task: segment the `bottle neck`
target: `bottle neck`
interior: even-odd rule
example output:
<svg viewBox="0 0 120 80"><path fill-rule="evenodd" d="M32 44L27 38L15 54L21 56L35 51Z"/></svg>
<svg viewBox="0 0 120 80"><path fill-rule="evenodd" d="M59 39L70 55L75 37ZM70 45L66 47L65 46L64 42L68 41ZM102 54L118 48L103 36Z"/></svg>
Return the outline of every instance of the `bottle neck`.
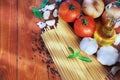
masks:
<svg viewBox="0 0 120 80"><path fill-rule="evenodd" d="M108 19L105 25L102 27L102 31L106 38L109 38L113 36L114 34L114 21L112 19Z"/></svg>

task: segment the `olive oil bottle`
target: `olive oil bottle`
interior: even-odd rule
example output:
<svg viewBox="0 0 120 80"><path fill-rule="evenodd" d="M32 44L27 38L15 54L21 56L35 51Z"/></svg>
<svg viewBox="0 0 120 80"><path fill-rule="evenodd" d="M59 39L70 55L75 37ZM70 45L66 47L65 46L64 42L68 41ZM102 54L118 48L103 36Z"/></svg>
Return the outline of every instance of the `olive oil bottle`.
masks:
<svg viewBox="0 0 120 80"><path fill-rule="evenodd" d="M103 25L97 26L97 27L94 33L94 37L99 45L102 46L108 46L113 44L116 36L116 33L114 29L114 21L112 19L108 19L106 23Z"/></svg>

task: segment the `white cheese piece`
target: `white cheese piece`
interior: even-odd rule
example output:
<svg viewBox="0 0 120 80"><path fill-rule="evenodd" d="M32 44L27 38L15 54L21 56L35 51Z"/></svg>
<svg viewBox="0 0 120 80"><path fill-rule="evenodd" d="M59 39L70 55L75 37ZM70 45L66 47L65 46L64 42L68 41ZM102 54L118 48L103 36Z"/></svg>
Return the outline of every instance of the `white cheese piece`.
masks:
<svg viewBox="0 0 120 80"><path fill-rule="evenodd" d="M51 19L53 20L47 20L46 23L48 26L51 26L55 25L55 19Z"/></svg>
<svg viewBox="0 0 120 80"><path fill-rule="evenodd" d="M55 8L55 3L48 5L45 6L45 9L50 10L56 9Z"/></svg>
<svg viewBox="0 0 120 80"><path fill-rule="evenodd" d="M43 18L46 20L47 19L49 19L50 15L50 11L45 11L43 14Z"/></svg>
<svg viewBox="0 0 120 80"><path fill-rule="evenodd" d="M44 28L46 25L46 23L42 22L38 22L37 24L40 28Z"/></svg>
<svg viewBox="0 0 120 80"><path fill-rule="evenodd" d="M53 12L53 16L56 17L58 16L57 10L56 8Z"/></svg>
<svg viewBox="0 0 120 80"><path fill-rule="evenodd" d="M38 10L44 12L48 10L45 8L41 8L43 9Z"/></svg>

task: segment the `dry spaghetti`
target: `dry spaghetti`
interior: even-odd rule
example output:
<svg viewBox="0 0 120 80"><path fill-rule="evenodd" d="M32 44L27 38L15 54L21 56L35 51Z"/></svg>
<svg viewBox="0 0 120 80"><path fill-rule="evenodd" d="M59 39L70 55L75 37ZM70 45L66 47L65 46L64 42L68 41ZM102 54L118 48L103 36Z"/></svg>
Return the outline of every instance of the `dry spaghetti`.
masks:
<svg viewBox="0 0 120 80"><path fill-rule="evenodd" d="M93 60L91 63L84 62L77 59L72 59L72 60L67 58L67 57L70 53L68 49L68 46L71 46L75 50L79 50L79 41L80 41L79 39L73 32L69 25L61 19L59 18L57 27L53 27L56 29L51 29L48 27L43 34L41 34L42 37L48 50L49 51L54 62L63 80L105 80L105 78L108 73L106 69L96 60L95 56L89 56L85 54L82 52L81 51L81 55L89 57Z"/></svg>

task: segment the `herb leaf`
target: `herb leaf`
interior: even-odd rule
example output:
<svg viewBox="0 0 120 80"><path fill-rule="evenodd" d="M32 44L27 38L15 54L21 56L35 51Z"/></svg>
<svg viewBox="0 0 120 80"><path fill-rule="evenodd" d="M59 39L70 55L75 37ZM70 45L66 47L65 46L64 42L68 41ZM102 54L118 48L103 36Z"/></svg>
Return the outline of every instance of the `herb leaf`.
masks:
<svg viewBox="0 0 120 80"><path fill-rule="evenodd" d="M80 53L80 51L77 51L77 52L73 54L68 56L68 58L72 59L73 58L78 57Z"/></svg>
<svg viewBox="0 0 120 80"><path fill-rule="evenodd" d="M79 59L86 62L91 62L93 61L89 58L82 56L80 56Z"/></svg>
<svg viewBox="0 0 120 80"><path fill-rule="evenodd" d="M74 54L74 50L70 47L68 47L69 51L73 54Z"/></svg>
<svg viewBox="0 0 120 80"><path fill-rule="evenodd" d="M75 58L76 57L80 55L80 51L78 51L74 53Z"/></svg>
<svg viewBox="0 0 120 80"><path fill-rule="evenodd" d="M35 18L36 17L42 19L43 17L43 15L41 11L39 11L39 9L35 7L32 8Z"/></svg>
<svg viewBox="0 0 120 80"><path fill-rule="evenodd" d="M71 59L76 57L74 57L74 55L73 53L71 56L70 54L67 58Z"/></svg>
<svg viewBox="0 0 120 80"><path fill-rule="evenodd" d="M120 9L120 0L117 0L116 6L117 5Z"/></svg>
<svg viewBox="0 0 120 80"><path fill-rule="evenodd" d="M72 59L78 57L78 59L86 62L91 62L93 61L89 58L82 56L80 56L80 51L74 52L74 50L70 47L68 47L68 48L71 53L71 55L70 55L66 58Z"/></svg>
<svg viewBox="0 0 120 80"><path fill-rule="evenodd" d="M46 5L49 1L50 0L43 0L40 7L41 8L45 7Z"/></svg>

